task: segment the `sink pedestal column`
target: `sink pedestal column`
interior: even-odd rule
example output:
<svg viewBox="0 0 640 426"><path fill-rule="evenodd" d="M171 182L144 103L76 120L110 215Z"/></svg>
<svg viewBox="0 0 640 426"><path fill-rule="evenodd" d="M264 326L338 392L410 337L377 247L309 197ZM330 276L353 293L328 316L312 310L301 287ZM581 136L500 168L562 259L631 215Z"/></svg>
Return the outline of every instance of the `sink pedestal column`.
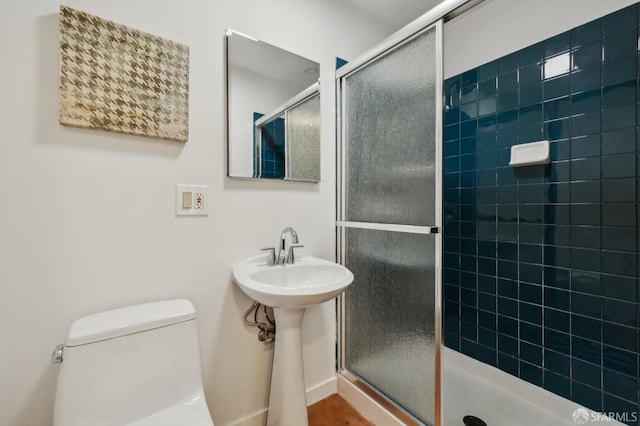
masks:
<svg viewBox="0 0 640 426"><path fill-rule="evenodd" d="M305 384L304 379L302 349L300 329L305 308L273 308L276 322L276 333L267 422L267 426L308 426L308 421Z"/></svg>

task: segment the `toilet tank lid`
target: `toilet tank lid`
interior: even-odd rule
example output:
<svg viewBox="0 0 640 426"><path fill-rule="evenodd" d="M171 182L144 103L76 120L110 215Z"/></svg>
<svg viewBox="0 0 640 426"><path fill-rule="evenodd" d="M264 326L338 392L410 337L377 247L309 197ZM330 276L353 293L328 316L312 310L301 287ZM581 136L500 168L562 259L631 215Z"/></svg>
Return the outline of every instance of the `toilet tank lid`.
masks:
<svg viewBox="0 0 640 426"><path fill-rule="evenodd" d="M78 346L154 329L194 319L195 315L195 310L191 302L185 299L177 299L143 304L121 308L83 317L72 323L66 342L66 346Z"/></svg>

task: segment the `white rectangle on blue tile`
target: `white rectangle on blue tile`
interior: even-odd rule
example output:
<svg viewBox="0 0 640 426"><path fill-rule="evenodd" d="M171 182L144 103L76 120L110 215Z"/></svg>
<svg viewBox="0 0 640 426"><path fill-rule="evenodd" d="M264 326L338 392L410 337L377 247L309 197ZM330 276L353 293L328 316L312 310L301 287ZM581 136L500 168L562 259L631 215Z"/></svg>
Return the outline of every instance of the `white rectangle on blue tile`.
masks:
<svg viewBox="0 0 640 426"><path fill-rule="evenodd" d="M511 158L509 164L512 167L517 167L547 164L550 162L550 148L548 139L543 141L536 142L514 145L511 148Z"/></svg>

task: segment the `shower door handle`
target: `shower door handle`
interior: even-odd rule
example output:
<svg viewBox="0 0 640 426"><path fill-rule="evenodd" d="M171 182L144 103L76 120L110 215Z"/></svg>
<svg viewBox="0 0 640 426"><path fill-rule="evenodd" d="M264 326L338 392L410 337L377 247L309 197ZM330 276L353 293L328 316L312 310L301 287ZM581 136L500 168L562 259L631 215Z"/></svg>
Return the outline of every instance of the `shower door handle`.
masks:
<svg viewBox="0 0 640 426"><path fill-rule="evenodd" d="M441 233L439 226L402 225L398 224L376 223L368 222L336 221L336 227L367 229L409 233L420 234L437 234Z"/></svg>

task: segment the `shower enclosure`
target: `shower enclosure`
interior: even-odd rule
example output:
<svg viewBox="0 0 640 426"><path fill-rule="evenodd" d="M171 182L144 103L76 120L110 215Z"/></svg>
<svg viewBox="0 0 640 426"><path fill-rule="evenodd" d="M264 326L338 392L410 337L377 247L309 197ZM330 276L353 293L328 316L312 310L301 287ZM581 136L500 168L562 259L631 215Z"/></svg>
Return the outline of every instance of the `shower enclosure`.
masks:
<svg viewBox="0 0 640 426"><path fill-rule="evenodd" d="M427 27L418 29L359 65L352 65L340 70L338 84L340 104L340 139L338 197L338 218L339 260L354 272L355 280L340 301L340 325L341 331L340 372L348 380L365 384L419 424L440 425L440 333L441 177L442 20Z"/></svg>

